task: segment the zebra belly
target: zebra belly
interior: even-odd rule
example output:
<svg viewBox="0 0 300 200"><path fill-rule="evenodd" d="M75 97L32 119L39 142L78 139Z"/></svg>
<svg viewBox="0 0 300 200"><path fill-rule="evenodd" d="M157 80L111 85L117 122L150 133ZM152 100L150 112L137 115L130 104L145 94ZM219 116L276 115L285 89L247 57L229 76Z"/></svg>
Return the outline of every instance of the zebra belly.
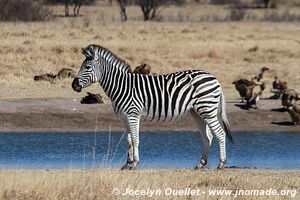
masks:
<svg viewBox="0 0 300 200"><path fill-rule="evenodd" d="M159 114L157 111L153 116L153 113L148 113L146 107L143 111L141 115L141 120L149 122L171 122L176 120L180 120L182 118L191 110L192 106L190 104L184 111L180 113L176 113L172 115L171 109L170 111L169 109L167 113L163 112Z"/></svg>

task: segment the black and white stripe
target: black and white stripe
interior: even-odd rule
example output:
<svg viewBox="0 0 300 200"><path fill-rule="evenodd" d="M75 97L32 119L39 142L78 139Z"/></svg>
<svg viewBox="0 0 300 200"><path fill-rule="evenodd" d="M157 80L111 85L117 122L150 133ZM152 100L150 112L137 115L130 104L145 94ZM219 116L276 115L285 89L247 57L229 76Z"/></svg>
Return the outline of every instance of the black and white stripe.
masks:
<svg viewBox="0 0 300 200"><path fill-rule="evenodd" d="M220 159L219 168L223 168L226 160L225 137L226 133L231 140L228 122L225 111L225 101L221 86L217 79L209 73L198 70L190 70L164 75L144 75L131 73L129 65L108 50L97 45L90 45L82 51L87 56L82 65L80 70L72 84L74 90L78 91L98 81L108 96L111 100L115 112L123 121L128 133L128 158L127 162L123 168L135 168L139 161L138 151L139 139L139 120L168 122L184 116L187 112L191 112L199 127L204 145L201 159L198 168L203 168L206 163L210 146L213 136L217 138L220 150Z"/></svg>

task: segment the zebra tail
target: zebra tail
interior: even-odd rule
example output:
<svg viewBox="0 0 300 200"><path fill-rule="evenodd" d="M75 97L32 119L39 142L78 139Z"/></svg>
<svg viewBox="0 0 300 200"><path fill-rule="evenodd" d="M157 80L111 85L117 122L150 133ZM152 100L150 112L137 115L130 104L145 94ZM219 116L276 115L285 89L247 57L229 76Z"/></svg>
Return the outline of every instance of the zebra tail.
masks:
<svg viewBox="0 0 300 200"><path fill-rule="evenodd" d="M223 91L222 92L220 100L221 101L220 112L220 116L222 123L223 127L227 137L228 137L229 141L233 143L233 138L231 134L230 127L227 117L226 110L226 104L225 97Z"/></svg>

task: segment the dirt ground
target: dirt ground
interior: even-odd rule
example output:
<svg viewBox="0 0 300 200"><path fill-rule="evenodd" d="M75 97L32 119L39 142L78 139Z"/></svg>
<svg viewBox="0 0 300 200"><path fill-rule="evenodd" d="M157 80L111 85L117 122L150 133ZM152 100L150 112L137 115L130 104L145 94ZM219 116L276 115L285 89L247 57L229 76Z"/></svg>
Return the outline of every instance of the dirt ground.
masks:
<svg viewBox="0 0 300 200"><path fill-rule="evenodd" d="M0 100L0 130L3 131L96 131L124 131L122 123L114 114L110 103L88 105L80 104L80 99L19 99L17 100ZM259 109L255 110L254 109L246 110L235 105L240 103L236 100L227 102L227 112L232 131L283 131L300 132L300 126L291 125L291 120L289 114L285 112L280 112L281 104L280 100L263 100L259 102ZM190 115L188 115L182 119L171 123L154 123L144 122L141 126L141 131L197 131L196 124Z"/></svg>

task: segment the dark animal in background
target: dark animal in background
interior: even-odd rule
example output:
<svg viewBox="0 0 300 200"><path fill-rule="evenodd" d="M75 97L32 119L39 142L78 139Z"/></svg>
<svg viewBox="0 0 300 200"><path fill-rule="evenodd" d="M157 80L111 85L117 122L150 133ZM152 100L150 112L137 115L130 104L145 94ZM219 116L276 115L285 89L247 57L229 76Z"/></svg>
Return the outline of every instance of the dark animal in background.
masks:
<svg viewBox="0 0 300 200"><path fill-rule="evenodd" d="M254 77L253 81L255 81L258 86L259 84L262 92L265 90L266 86L266 84L264 80L264 73L270 69L268 68L264 66L264 67L261 68L259 73L258 75Z"/></svg>
<svg viewBox="0 0 300 200"><path fill-rule="evenodd" d="M233 85L234 83L236 89L239 93L242 98L242 103L244 102L244 98L246 101L247 106L257 109L257 104L259 100L262 93L261 85L256 83L254 80L250 81L246 79L240 79L238 80L233 82Z"/></svg>
<svg viewBox="0 0 300 200"><path fill-rule="evenodd" d="M245 100L246 96L249 96L251 92L249 86L251 85L251 81L250 81L246 79L241 79L237 80L231 83L234 84L236 89L239 93L241 98L242 98L242 101L240 102L244 102L244 98Z"/></svg>
<svg viewBox="0 0 300 200"><path fill-rule="evenodd" d="M300 123L300 105L297 105L296 103L296 99L293 98L296 98L292 96L291 98L290 96L290 100L292 105L291 104L288 108L288 111L294 124L297 125L299 125Z"/></svg>
<svg viewBox="0 0 300 200"><path fill-rule="evenodd" d="M282 106L286 108L287 108L293 105L298 100L300 100L300 94L298 94L295 90L291 89L286 89L288 90L284 90L282 94Z"/></svg>
<svg viewBox="0 0 300 200"><path fill-rule="evenodd" d="M257 85L259 85L262 92L265 90L266 86L266 85L265 81L261 81L263 82L258 82Z"/></svg>
<svg viewBox="0 0 300 200"><path fill-rule="evenodd" d="M255 79L258 81L261 81L264 77L264 73L269 70L269 68L264 66L264 67L261 68L259 73L256 77L255 75Z"/></svg>
<svg viewBox="0 0 300 200"><path fill-rule="evenodd" d="M275 76L274 79L272 86L273 87L271 91L276 94L274 94L274 95L269 98L271 99L279 99L282 95L284 91L288 89L288 85L286 81L281 81L278 76Z"/></svg>
<svg viewBox="0 0 300 200"><path fill-rule="evenodd" d="M72 78L76 77L75 76L75 71L73 69L67 68L63 68L59 70L57 74L50 73L39 75L34 76L34 80L37 81L48 81L52 82L57 79Z"/></svg>
<svg viewBox="0 0 300 200"><path fill-rule="evenodd" d="M266 67L262 67L260 70L260 72L255 77L250 80L244 79L240 79L233 82L232 84L234 84L236 89L239 93L242 98L242 102L244 102L244 99L246 99L248 105L252 105L257 103L259 99L259 97L265 89L266 87L265 81L263 80L264 76L264 73L270 69Z"/></svg>
<svg viewBox="0 0 300 200"><path fill-rule="evenodd" d="M295 105L288 108L289 115L290 113L291 118L295 125L300 125L300 107L299 105Z"/></svg>
<svg viewBox="0 0 300 200"><path fill-rule="evenodd" d="M51 73L47 73L47 74L38 75L34 76L34 81L46 81L53 82L55 79L55 75Z"/></svg>
<svg viewBox="0 0 300 200"><path fill-rule="evenodd" d="M138 66L134 69L133 73L136 73L145 75L149 75L151 72L151 67L148 65L144 63Z"/></svg>
<svg viewBox="0 0 300 200"><path fill-rule="evenodd" d="M73 8L74 16L79 16L79 11L81 6L83 2L83 0L65 0L65 15L66 17L69 16L69 6L70 4L74 4L74 10Z"/></svg>
<svg viewBox="0 0 300 200"><path fill-rule="evenodd" d="M280 90L284 90L288 89L288 86L286 81L281 81L278 76L275 76L274 78L273 85L273 89L276 89L282 91Z"/></svg>
<svg viewBox="0 0 300 200"><path fill-rule="evenodd" d="M257 104L262 93L261 86L256 84L253 84L249 86L248 85L248 89L249 91L245 98L247 102L247 105L250 107L257 109Z"/></svg>
<svg viewBox="0 0 300 200"><path fill-rule="evenodd" d="M56 76L56 78L60 79L67 78L74 78L75 76L75 71L73 69L67 68L62 68L62 70L61 68Z"/></svg>
<svg viewBox="0 0 300 200"><path fill-rule="evenodd" d="M104 101L101 95L99 94L94 94L87 92L88 95L82 98L83 99L79 102L82 104L103 104L104 102Z"/></svg>

